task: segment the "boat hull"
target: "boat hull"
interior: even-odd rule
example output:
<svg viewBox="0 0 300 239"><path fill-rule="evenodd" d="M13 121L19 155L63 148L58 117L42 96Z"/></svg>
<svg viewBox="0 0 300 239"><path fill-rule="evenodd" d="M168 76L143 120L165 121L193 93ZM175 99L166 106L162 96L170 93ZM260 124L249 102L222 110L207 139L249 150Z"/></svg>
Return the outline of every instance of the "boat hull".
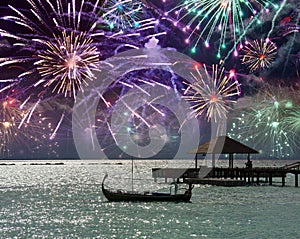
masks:
<svg viewBox="0 0 300 239"><path fill-rule="evenodd" d="M154 193L148 194L130 193L122 192L124 193L118 192L114 192L107 190L103 186L102 191L107 200L112 201L133 201L154 202L189 202L191 198L191 193L187 192L183 194L177 194L173 195L166 193Z"/></svg>
<svg viewBox="0 0 300 239"><path fill-rule="evenodd" d="M107 200L112 201L133 201L154 202L189 202L191 198L192 194L191 192L192 188L190 187L186 190L184 194L176 194L164 193L156 192L148 193L150 192L141 193L137 192L115 191L110 190L105 188L104 183L105 180L107 176L106 174L105 176L102 183L102 191Z"/></svg>

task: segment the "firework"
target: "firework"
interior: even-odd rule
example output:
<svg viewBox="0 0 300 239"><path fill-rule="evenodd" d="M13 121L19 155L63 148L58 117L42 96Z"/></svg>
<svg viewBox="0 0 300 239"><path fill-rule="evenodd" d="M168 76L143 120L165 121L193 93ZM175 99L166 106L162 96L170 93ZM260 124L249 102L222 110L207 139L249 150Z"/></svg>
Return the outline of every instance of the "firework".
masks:
<svg viewBox="0 0 300 239"><path fill-rule="evenodd" d="M134 0L107 0L105 5L104 6L104 12L105 12L102 17L106 20L109 25L111 29L116 28L121 29L134 28L138 28L140 25L139 21L141 18L142 7L142 3L140 1Z"/></svg>
<svg viewBox="0 0 300 239"><path fill-rule="evenodd" d="M9 157L18 155L19 156L23 154L23 150L27 149L30 153L34 153L35 151L39 151L42 147L47 146L48 153L52 155L56 155L55 148L58 147L57 142L53 141L52 143L47 142L53 129L51 124L46 117L43 117L41 112L37 111L38 112L33 113L37 106L37 104L32 105L28 108L24 108L24 104L18 99L13 97L7 96L0 100L0 107L1 111L0 116L0 155L2 156ZM22 148L20 152L20 145Z"/></svg>
<svg viewBox="0 0 300 239"><path fill-rule="evenodd" d="M94 75L92 70L96 70L99 59L98 52L95 46L92 46L92 39L83 33L76 35L72 32L69 34L64 30L61 37L56 37L51 41L47 41L43 42L46 50L40 51L36 56L41 59L34 63L42 78L36 85L44 83L44 87L50 87L53 83L54 85L53 91L59 93L63 92L65 96L69 93L76 94L76 89L82 88L82 84L88 85L88 80L94 80Z"/></svg>
<svg viewBox="0 0 300 239"><path fill-rule="evenodd" d="M276 158L285 157L290 158L294 153L294 151L297 147L297 134L295 131L297 124L297 112L295 103L297 99L297 94L291 94L292 90L289 88L276 89L269 87L267 89L263 89L255 96L250 99L249 100L250 105L244 110L237 112L237 116L233 118L232 126L228 135L248 144L260 151L261 154L267 157L278 157Z"/></svg>
<svg viewBox="0 0 300 239"><path fill-rule="evenodd" d="M102 150L112 157L111 155L118 155L114 157L123 157L134 144L136 149L141 150L140 155L144 155L146 151L150 155L154 155L159 152L159 156L169 150L169 155L173 155L177 151L172 152L171 148L179 145L178 142L180 128L180 124L172 111L167 107L162 106L162 98L167 98L162 94L156 97L155 96L159 92L164 90L170 93L172 91L170 86L168 86L167 79L171 78L171 74L163 71L144 70L146 71L131 72L120 78L117 83L108 88L102 99L103 101L98 105L95 126L91 126L101 138L101 144ZM169 97L164 104L177 105L176 97ZM160 152L160 147L154 146L155 142L160 142L159 146L164 146L164 149Z"/></svg>
<svg viewBox="0 0 300 239"><path fill-rule="evenodd" d="M220 71L217 65L213 65L212 70L212 75L209 74L206 66L204 64L204 72L199 70L198 66L195 67L195 72L190 72L194 79L193 83L189 84L184 92L183 98L192 103L191 108L196 117L205 113L206 113L206 117L210 120L213 119L216 123L217 119L222 119L227 118L227 113L232 107L231 105L237 101L233 98L241 94L238 81L233 79L234 78L234 74L233 70L228 76L224 72L224 67Z"/></svg>
<svg viewBox="0 0 300 239"><path fill-rule="evenodd" d="M182 30L186 32L190 32L186 42L189 43L192 36L197 34L197 38L191 52L196 52L196 47L201 39L201 42L203 40L206 47L210 47L210 41L214 33L218 32L220 38L217 57L221 58L221 50L226 50L226 39L233 41L235 45L240 42L242 38L246 35L247 30L252 25L261 23L260 17L264 12L268 13L270 5L277 9L279 7L275 4L273 4L268 0L256 0L252 1L248 0L243 1L237 0L206 0L202 1L196 0L191 0L187 1L184 1L166 13L165 15L174 14L177 19L174 23L176 25L180 22L185 25Z"/></svg>
<svg viewBox="0 0 300 239"><path fill-rule="evenodd" d="M109 31L109 27L98 19L98 0L94 5L87 1L83 0L80 2L73 0L70 3L66 1L56 1L53 3L49 0L44 2L28 0L26 2L30 7L30 11L9 6L15 15L3 17L2 20L10 21L16 25L16 30L0 30L1 36L9 38L15 42L14 46L19 53L15 56L4 57L0 59L0 67L26 64L26 70L21 74L17 78L12 84L16 84L16 81L21 82L25 85L28 80L29 87L34 87L36 92L36 87L41 86L39 97L47 92L56 93L62 93L66 96L75 96L76 90L81 89L83 85L87 85L91 81L95 79L93 71L98 69L100 60L115 53L116 48L121 48L126 35L119 32L113 33ZM128 40L126 47L131 47ZM35 82L29 79L36 78Z"/></svg>
<svg viewBox="0 0 300 239"><path fill-rule="evenodd" d="M286 127L290 128L292 132L299 135L300 133L300 109L299 105L295 107L293 107L290 111L287 117L286 118L285 122L287 123Z"/></svg>
<svg viewBox="0 0 300 239"><path fill-rule="evenodd" d="M300 5L296 6L295 5L295 10L288 16L287 16L280 20L279 24L280 26L280 31L281 36L286 36L293 33L298 33L300 30L299 19Z"/></svg>
<svg viewBox="0 0 300 239"><path fill-rule="evenodd" d="M248 66L248 67L251 73L252 72L259 70L270 68L277 55L277 48L275 44L269 40L260 40L260 42L257 40L252 41L254 42L250 42L244 46L243 51L242 59L242 63Z"/></svg>
<svg viewBox="0 0 300 239"><path fill-rule="evenodd" d="M1 100L0 104L1 110L0 132L1 138L0 151L2 155L4 151L8 151L7 146L9 142L14 136L14 132L17 132L17 126L18 122L20 123L23 117L23 111L18 108L19 107L14 107L15 103L16 102L12 99L6 98L8 99Z"/></svg>

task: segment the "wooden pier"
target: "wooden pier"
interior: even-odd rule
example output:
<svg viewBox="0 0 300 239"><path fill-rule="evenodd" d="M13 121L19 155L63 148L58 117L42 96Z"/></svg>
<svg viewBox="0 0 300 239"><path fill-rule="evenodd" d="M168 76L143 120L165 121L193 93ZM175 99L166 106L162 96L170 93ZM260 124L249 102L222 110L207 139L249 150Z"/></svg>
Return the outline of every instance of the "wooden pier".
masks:
<svg viewBox="0 0 300 239"><path fill-rule="evenodd" d="M286 185L285 181L287 174L294 174L294 183L295 187L299 187L298 176L300 173L300 161L292 164L281 167L265 167L225 168L216 167L210 168L205 167L193 168L189 168L185 169L181 168L152 168L152 175L155 181L159 178L164 178L166 183L170 178L178 182L198 184L206 184L224 186L239 186L252 185L264 183L264 184L273 185L275 178L280 178L282 187ZM205 177L203 174L204 171Z"/></svg>

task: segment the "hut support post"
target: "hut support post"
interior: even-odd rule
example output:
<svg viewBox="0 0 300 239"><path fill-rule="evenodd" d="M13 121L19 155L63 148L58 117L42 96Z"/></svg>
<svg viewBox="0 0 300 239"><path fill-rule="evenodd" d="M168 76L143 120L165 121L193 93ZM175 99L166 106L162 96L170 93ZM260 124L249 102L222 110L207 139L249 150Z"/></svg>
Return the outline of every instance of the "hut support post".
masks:
<svg viewBox="0 0 300 239"><path fill-rule="evenodd" d="M282 178L282 186L285 186L285 175L283 173Z"/></svg>
<svg viewBox="0 0 300 239"><path fill-rule="evenodd" d="M233 155L231 152L229 155L229 168L233 168Z"/></svg>
<svg viewBox="0 0 300 239"><path fill-rule="evenodd" d="M215 154L212 154L212 167L214 168L216 166L215 163Z"/></svg>

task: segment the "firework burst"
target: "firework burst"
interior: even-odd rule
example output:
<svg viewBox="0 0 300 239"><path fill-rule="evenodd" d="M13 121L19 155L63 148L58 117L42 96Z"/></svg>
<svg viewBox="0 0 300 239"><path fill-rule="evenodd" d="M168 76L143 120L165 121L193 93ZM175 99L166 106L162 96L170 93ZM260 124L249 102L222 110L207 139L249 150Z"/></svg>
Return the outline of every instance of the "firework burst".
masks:
<svg viewBox="0 0 300 239"><path fill-rule="evenodd" d="M24 104L19 100L13 96L7 96L0 100L0 107L1 111L0 116L0 155L2 156L9 157L19 155L23 153L19 151L20 146L26 146L30 153L37 151L39 151L42 147L47 146L49 154L56 154L55 149L58 146L56 142L46 143L49 139L51 132L54 132L51 124L46 117L43 117L41 112L37 112L33 113L37 106L37 103L27 108L24 108Z"/></svg>
<svg viewBox="0 0 300 239"><path fill-rule="evenodd" d="M133 0L107 0L104 6L104 12L105 12L102 17L106 20L109 25L111 29L115 28L122 29L133 28L137 28L141 25L140 24L139 20L141 19L142 5L141 1Z"/></svg>
<svg viewBox="0 0 300 239"><path fill-rule="evenodd" d="M56 1L53 3L49 0L43 2L39 1L27 0L26 2L30 7L30 11L23 9L18 9L12 6L8 6L14 14L2 18L2 20L9 21L16 25L16 30L0 30L1 36L11 39L18 53L14 56L5 57L0 59L0 67L16 65L25 65L27 70L20 74L14 82L8 81L10 85L14 85L18 82L30 82L28 87L34 87L41 86L40 95L50 91L57 94L62 93L66 96L75 96L76 90L80 89L90 81L95 79L93 71L98 69L100 60L114 54L117 47L121 48L125 40L126 36L120 32L113 33L109 31L109 27L98 17L99 6L99 0L94 4L84 0L78 2L74 0L68 1ZM26 78L37 78L32 84L32 80L26 80ZM130 47L130 42L127 40L127 47Z"/></svg>
<svg viewBox="0 0 300 239"><path fill-rule="evenodd" d="M183 97L192 104L191 108L196 117L205 113L208 120L212 119L216 122L220 118L222 119L227 118L227 114L230 109L232 109L232 104L236 102L234 98L240 95L240 85L237 80L234 80L234 71L231 71L229 75L224 73L224 67L220 71L217 65L213 65L212 70L211 76L208 71L205 65L203 67L204 71L200 71L198 66L195 67L195 72L190 72L194 80L193 84L188 84Z"/></svg>
<svg viewBox="0 0 300 239"><path fill-rule="evenodd" d="M285 157L290 158L294 153L293 149L297 148L298 135L295 131L297 124L297 117L300 117L296 115L299 110L295 103L297 99L297 94L288 94L294 92L289 88L282 88L279 90L268 86L266 89L262 90L253 98L249 99L250 103L249 107L247 109L237 112L238 116L233 117L233 122L228 135L248 144L259 150L265 157Z"/></svg>
<svg viewBox="0 0 300 239"><path fill-rule="evenodd" d="M246 35L247 30L254 24L261 24L260 16L264 13L268 13L270 11L269 7L278 8L278 5L274 4L268 0L256 0L252 1L248 0L243 1L237 0L205 0L201 1L197 0L190 0L188 1L184 1L166 13L166 15L172 14L178 19L173 23L176 25L180 22L186 25L181 29L185 32L190 32L186 42L189 43L193 35L198 36L191 51L195 53L198 43L203 40L206 47L210 47L210 41L214 33L218 33L221 37L220 38L217 57L221 58L221 51L226 49L227 39L234 42L235 45L240 42L242 38Z"/></svg>
<svg viewBox="0 0 300 239"><path fill-rule="evenodd" d="M248 67L251 73L252 72L259 70L270 68L277 55L277 48L275 44L269 40L260 40L260 43L257 39L252 42L248 42L243 48L242 63L248 66Z"/></svg>
<svg viewBox="0 0 300 239"><path fill-rule="evenodd" d="M44 87L50 87L53 83L54 85L53 91L59 93L63 92L65 96L69 93L76 94L76 89L82 88L82 84L88 85L88 80L92 81L95 77L92 71L97 69L97 65L99 61L99 53L96 47L92 45L92 38L88 37L84 32L76 36L73 32L69 33L64 30L61 37L56 37L51 41L45 41L41 43L45 45L45 50L41 50L36 57L41 59L37 61L36 60L35 65L42 78L36 85L44 83Z"/></svg>
<svg viewBox="0 0 300 239"><path fill-rule="evenodd" d="M15 101L16 100L7 98L5 99L0 101L1 112L0 131L1 140L0 149L1 154L3 154L3 152L8 151L7 146L12 138L14 137L17 132L17 124L21 122L24 115L23 111L21 110L17 107L15 107Z"/></svg>

